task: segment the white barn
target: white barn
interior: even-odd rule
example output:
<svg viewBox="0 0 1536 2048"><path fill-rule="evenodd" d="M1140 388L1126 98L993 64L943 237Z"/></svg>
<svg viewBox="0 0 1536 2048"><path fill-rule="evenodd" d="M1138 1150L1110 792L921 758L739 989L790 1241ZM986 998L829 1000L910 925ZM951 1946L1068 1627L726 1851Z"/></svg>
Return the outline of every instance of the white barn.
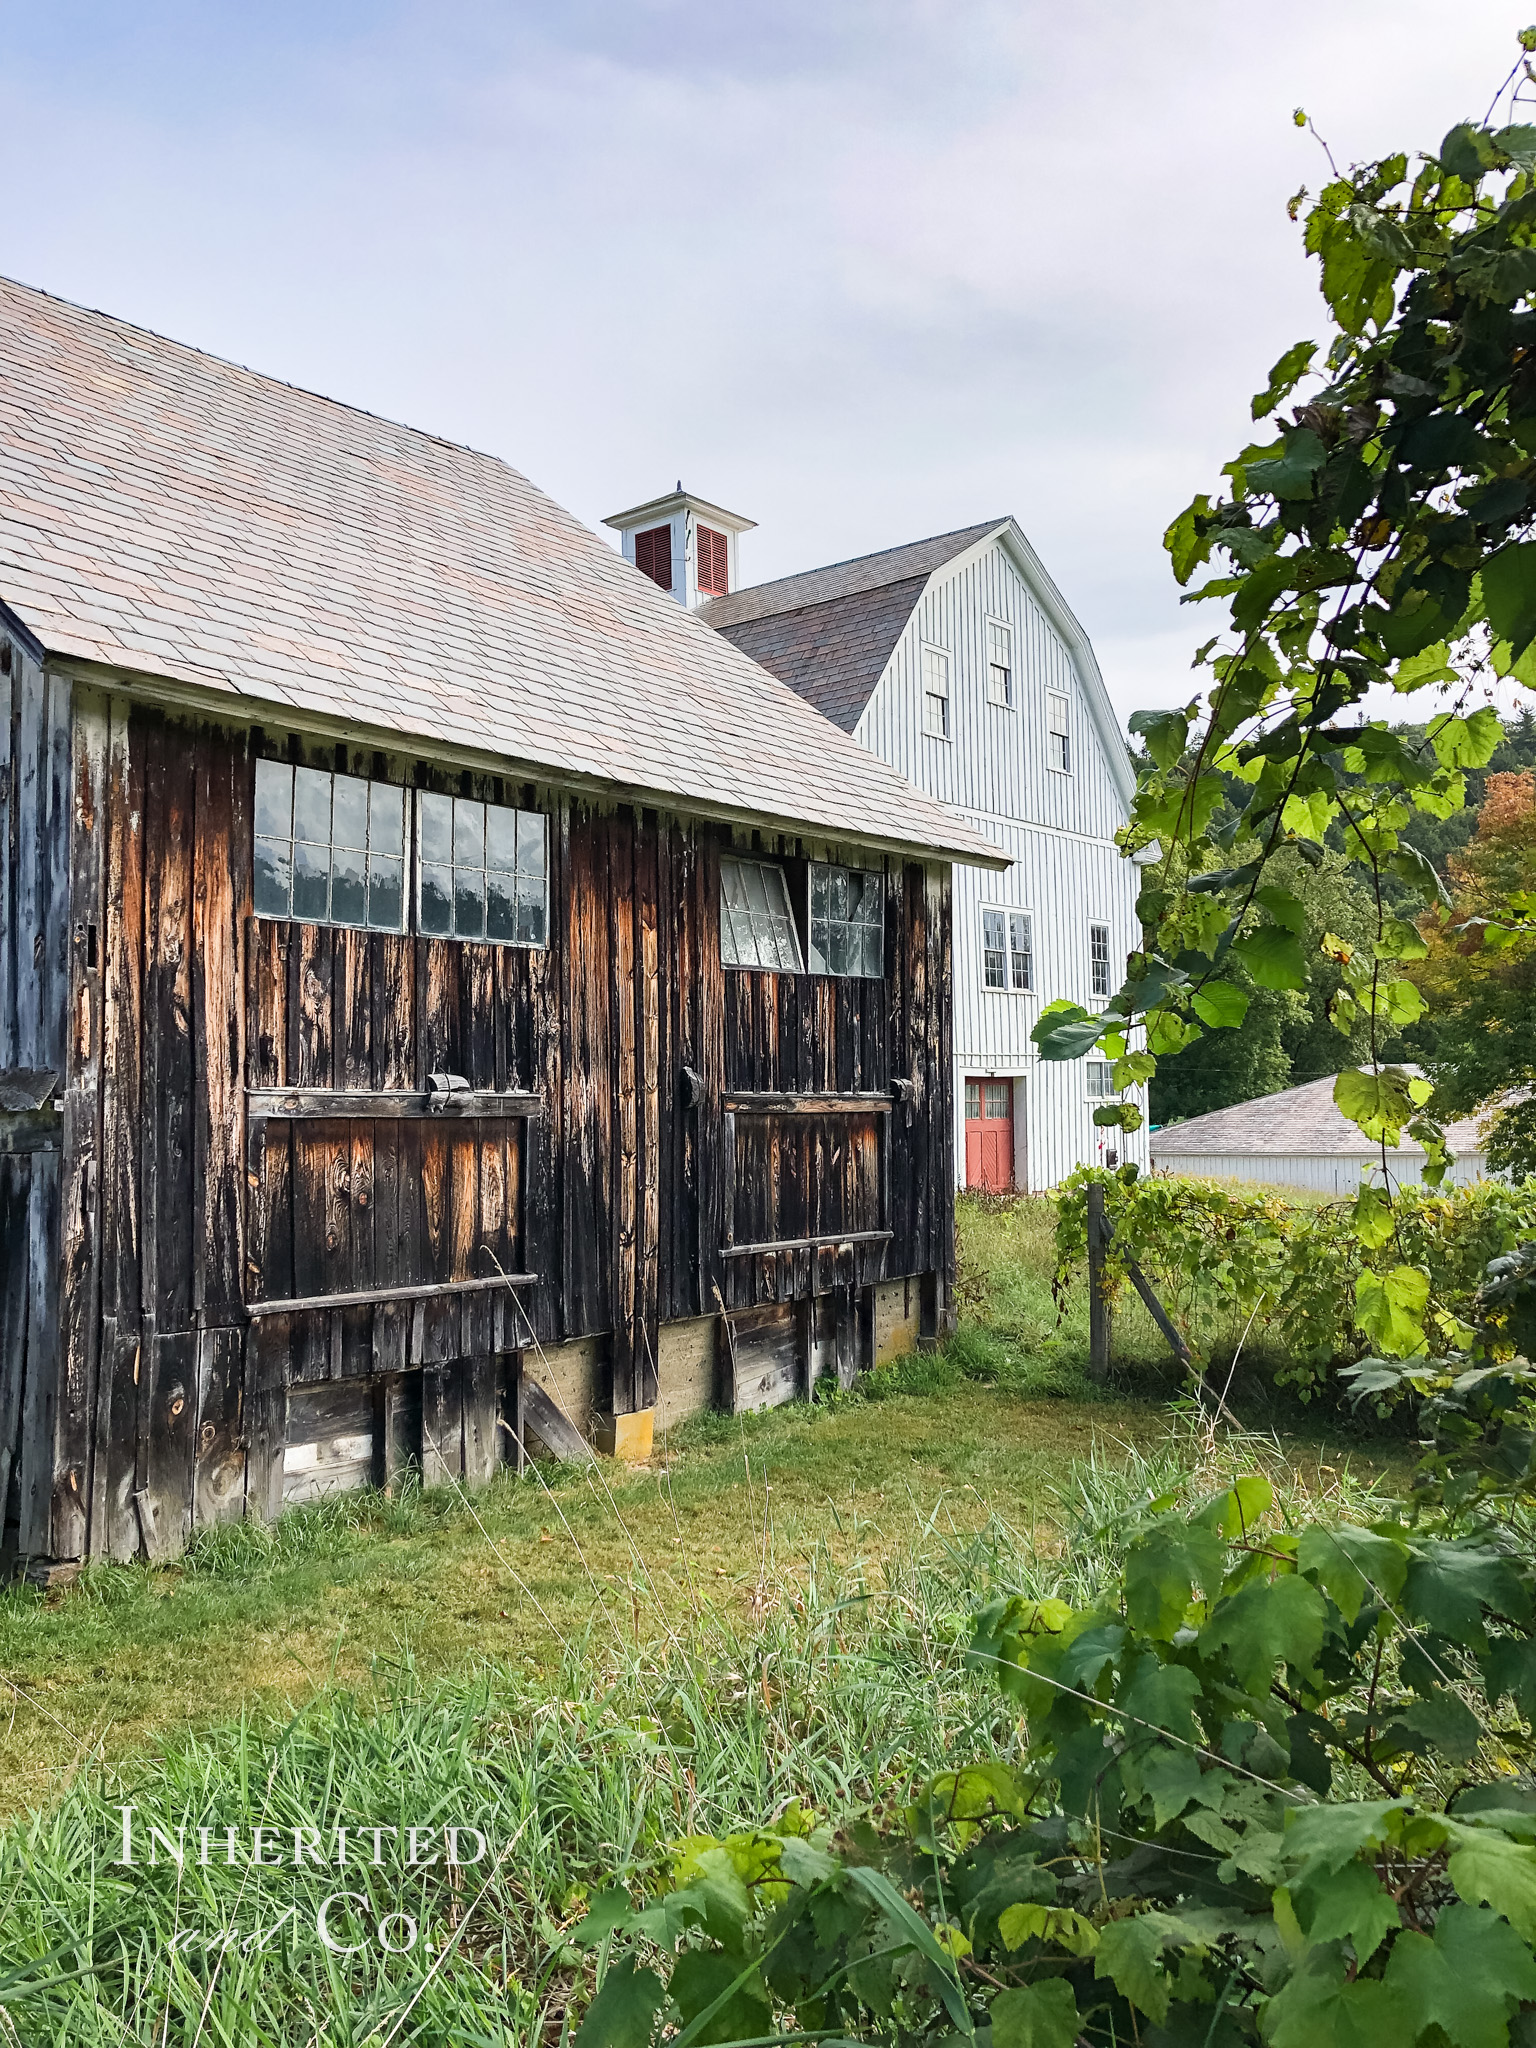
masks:
<svg viewBox="0 0 1536 2048"><path fill-rule="evenodd" d="M1043 1005L1062 997L1096 1008L1120 985L1126 955L1139 941L1136 868L1113 845L1135 789L1129 756L1088 639L1015 521L1008 517L758 586L739 588L738 541L752 523L681 491L612 517L626 555L732 642L1012 859L1005 873L961 867L954 876L954 1057L958 1178L962 1186L1049 1188L1080 1163L1146 1162L1146 1136L1094 1126L1093 1110L1109 1096L1107 1061L1041 1062L1029 1036Z"/></svg>
<svg viewBox="0 0 1536 2048"><path fill-rule="evenodd" d="M1327 1195L1350 1196L1382 1166L1380 1146L1370 1146L1334 1104L1332 1076L1155 1130L1150 1145L1152 1164L1160 1172L1209 1178L1228 1178L1307 1189ZM1468 1118L1445 1127L1455 1162L1447 1179L1458 1185L1487 1176L1486 1156L1476 1122ZM1388 1153L1389 1170L1400 1183L1419 1184L1425 1157L1422 1146L1407 1142Z"/></svg>

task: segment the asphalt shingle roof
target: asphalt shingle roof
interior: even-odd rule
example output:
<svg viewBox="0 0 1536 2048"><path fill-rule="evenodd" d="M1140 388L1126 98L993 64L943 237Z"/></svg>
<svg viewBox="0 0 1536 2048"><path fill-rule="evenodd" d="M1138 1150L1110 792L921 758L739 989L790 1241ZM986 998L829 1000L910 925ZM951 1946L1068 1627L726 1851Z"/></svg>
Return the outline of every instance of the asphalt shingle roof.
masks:
<svg viewBox="0 0 1536 2048"><path fill-rule="evenodd" d="M1153 1131L1149 1143L1154 1164L1164 1156L1262 1155L1363 1157L1377 1152L1335 1106L1333 1098L1334 1077L1330 1076L1221 1110L1211 1112ZM1453 1154L1481 1153L1484 1148L1474 1119L1447 1124L1446 1135ZM1399 1149L1403 1155L1423 1157L1423 1148L1406 1139ZM1403 1070L1416 1075L1419 1069L1410 1066Z"/></svg>
<svg viewBox="0 0 1536 2048"><path fill-rule="evenodd" d="M627 565L616 552L504 462L342 405L7 280L0 280L0 598L50 652L311 715L378 734L398 734L576 781L598 781L677 805L996 864L996 851Z"/></svg>

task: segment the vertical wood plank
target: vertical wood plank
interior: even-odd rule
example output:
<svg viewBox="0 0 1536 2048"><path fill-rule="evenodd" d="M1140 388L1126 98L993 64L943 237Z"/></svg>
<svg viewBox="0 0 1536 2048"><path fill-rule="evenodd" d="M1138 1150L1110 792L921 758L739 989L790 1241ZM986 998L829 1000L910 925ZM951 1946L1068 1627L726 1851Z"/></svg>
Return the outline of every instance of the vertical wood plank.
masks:
<svg viewBox="0 0 1536 2048"><path fill-rule="evenodd" d="M30 1289L30 1242L29 1219L31 1161L30 1157L0 1157L0 1542L3 1538L11 1507L13 1487L19 1479L20 1436Z"/></svg>
<svg viewBox="0 0 1536 2048"><path fill-rule="evenodd" d="M636 1030L635 891L634 823L632 813L622 812L610 821L610 857L607 902L610 972L608 991L612 1029L610 1044L612 1123L610 1142L613 1178L613 1245L611 1325L612 1404L616 1411L631 1411L637 1403L637 1362L639 1155Z"/></svg>
<svg viewBox="0 0 1536 2048"><path fill-rule="evenodd" d="M68 911L70 984L64 1090L62 1229L61 1375L54 1456L55 1488L51 1554L57 1558L83 1558L87 1553L100 1329L100 1149L102 1001L102 942L109 720L108 702L93 692L81 691L76 704L72 730L70 868Z"/></svg>

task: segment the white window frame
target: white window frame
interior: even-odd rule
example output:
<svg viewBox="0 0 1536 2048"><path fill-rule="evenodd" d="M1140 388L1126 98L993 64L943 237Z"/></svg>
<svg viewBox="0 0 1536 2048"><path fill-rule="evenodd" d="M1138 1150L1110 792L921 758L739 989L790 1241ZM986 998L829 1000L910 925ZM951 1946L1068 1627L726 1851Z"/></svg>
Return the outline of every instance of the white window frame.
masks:
<svg viewBox="0 0 1536 2048"><path fill-rule="evenodd" d="M1108 920L1090 920L1088 926L1089 946L1090 992L1094 998L1107 998L1113 993L1112 982L1112 931ZM1098 974L1099 962L1095 957L1095 934L1104 933L1103 986L1099 985Z"/></svg>
<svg viewBox="0 0 1536 2048"><path fill-rule="evenodd" d="M1006 907L994 904L979 905L980 922L980 985L984 993L1002 995L1009 993L1010 957L1008 914ZM989 946L987 926L989 917L1000 921L1002 943L1000 947ZM1001 962L1000 968L1001 980L994 982L988 979L988 954L994 954Z"/></svg>
<svg viewBox="0 0 1536 2048"><path fill-rule="evenodd" d="M1011 909L1008 914L1008 972L1010 993L1034 994L1035 966L1033 939L1033 914L1025 910ZM1025 937L1024 957L1026 962L1026 978L1021 982L1016 974L1019 952L1016 942L1016 929L1021 923L1024 927Z"/></svg>
<svg viewBox="0 0 1536 2048"><path fill-rule="evenodd" d="M1014 631L1012 622L987 614L984 624L985 642L986 696L989 703L999 708L1015 710L1017 701L1016 672L1014 658ZM992 636L994 632L1003 634L1007 656L1003 684L998 683L992 655Z"/></svg>
<svg viewBox="0 0 1536 2048"><path fill-rule="evenodd" d="M920 676L922 688L924 736L949 742L953 735L952 657L949 650L934 643L922 642L920 646ZM943 691L931 690L929 684L929 670L930 656L942 665ZM933 706L942 707L936 714ZM934 723L935 714L939 720L938 726Z"/></svg>
<svg viewBox="0 0 1536 2048"><path fill-rule="evenodd" d="M1046 708L1047 766L1053 772L1068 775L1072 774L1071 712L1071 698L1067 692L1048 689L1046 693ZM1061 760L1056 759L1058 739L1060 743ZM1062 721L1059 727L1053 721L1058 715Z"/></svg>
<svg viewBox="0 0 1536 2048"><path fill-rule="evenodd" d="M262 756L255 765L252 846L255 890L260 891L263 856L286 873L287 909L279 910L275 904L257 905L256 914L267 919L402 934L408 929L413 810L407 789L398 783ZM326 854L326 914L318 917L293 907L300 848ZM353 919L335 914L337 856L351 854L362 863L363 914ZM327 783L325 838L300 832L296 806L299 776ZM364 823L360 838L335 839L335 798L338 784L363 793ZM371 914L374 880L399 888L399 921L387 924ZM270 803L277 794L275 786L263 797L261 783L286 782L286 822L263 818L262 803ZM374 790L384 794L378 826L392 823L396 830L381 848L376 838Z"/></svg>
<svg viewBox="0 0 1536 2048"><path fill-rule="evenodd" d="M800 974L805 972L805 959L783 864L748 853L722 853L718 907L721 964L726 971ZM737 950L736 925L743 915L749 922L756 915L766 915L774 926L775 949L786 935L794 956L791 964L730 958L726 955ZM774 887L764 886L764 909L759 911L749 903L731 910L726 901L727 887L726 870L733 866L745 876L748 871L758 871L774 878ZM776 893L783 910L778 909L769 898ZM752 935L753 951L759 951L755 929Z"/></svg>
<svg viewBox="0 0 1536 2048"><path fill-rule="evenodd" d="M1089 1058L1084 1061L1084 1081L1085 1093L1089 1100L1100 1101L1115 1099L1118 1093L1112 1084L1111 1063L1107 1060ZM1096 1078L1101 1078L1102 1086L1095 1086Z"/></svg>

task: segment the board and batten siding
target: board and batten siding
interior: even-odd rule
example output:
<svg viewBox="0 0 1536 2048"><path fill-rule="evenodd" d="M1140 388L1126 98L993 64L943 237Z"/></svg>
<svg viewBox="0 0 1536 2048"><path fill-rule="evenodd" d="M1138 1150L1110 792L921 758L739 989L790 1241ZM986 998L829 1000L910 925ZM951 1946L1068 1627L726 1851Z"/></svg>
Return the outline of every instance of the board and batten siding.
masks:
<svg viewBox="0 0 1536 2048"><path fill-rule="evenodd" d="M1014 1079L1015 1173L1020 1187L1052 1187L1080 1163L1103 1163L1108 1152L1145 1164L1147 1129L1130 1134L1094 1126L1085 1062L1042 1062L1029 1036L1043 1005L1062 998L1092 1006L1089 924L1109 925L1112 987L1140 936L1134 913L1139 876L1112 841L1128 815L1072 653L1001 540L994 540L936 577L916 608L860 720L855 737L998 844L1015 862L1005 874L957 867L954 888L954 1065L957 1132L963 1131L965 1079L978 1076ZM980 919L984 907L1027 911L1033 926L1034 988L1029 994L983 988ZM950 658L950 735L947 741L924 732L922 654L924 646L943 648ZM1012 628L1014 707L996 706L987 696L987 620ZM1068 699L1071 772L1064 774L1048 765L1047 695L1053 691ZM957 1176L964 1182L964 1145L956 1143Z"/></svg>
<svg viewBox="0 0 1536 2048"><path fill-rule="evenodd" d="M1159 1149L1153 1165L1159 1174L1206 1179L1226 1179L1301 1188L1331 1196L1355 1195L1363 1179L1374 1178L1379 1184L1380 1152L1363 1155L1307 1154L1289 1155L1229 1154L1179 1154ZM1458 1153L1447 1178L1452 1185L1467 1185L1487 1176L1486 1156L1480 1152ZM1415 1186L1421 1183L1422 1155L1408 1154L1392 1157L1391 1172L1402 1185Z"/></svg>

